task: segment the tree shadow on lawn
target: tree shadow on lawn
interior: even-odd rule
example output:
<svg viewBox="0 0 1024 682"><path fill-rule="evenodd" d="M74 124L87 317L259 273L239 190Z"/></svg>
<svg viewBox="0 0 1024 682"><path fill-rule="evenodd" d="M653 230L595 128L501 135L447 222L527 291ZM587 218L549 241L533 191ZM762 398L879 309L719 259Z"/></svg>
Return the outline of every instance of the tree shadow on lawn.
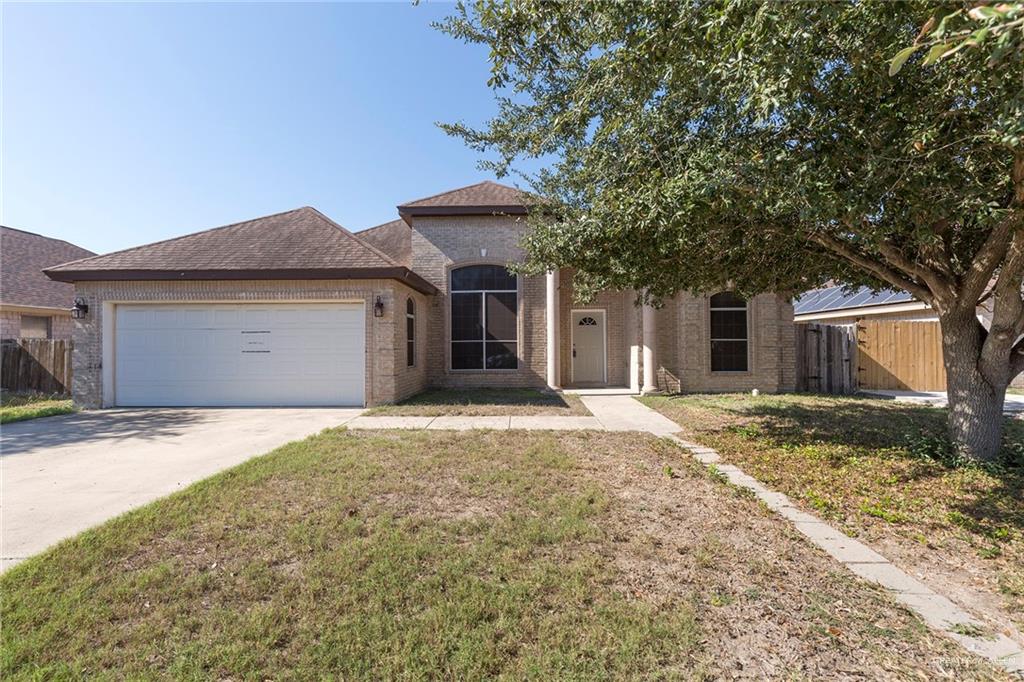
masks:
<svg viewBox="0 0 1024 682"><path fill-rule="evenodd" d="M896 465L889 473L894 483L926 483L953 475L944 504L950 509L947 521L997 542L1001 540L1000 527L1013 527L1019 535L1024 534L1024 421L1007 417L1001 459L996 465L975 465L956 457L946 434L946 409L855 398L787 396L783 399L741 400L732 405L715 404L721 409L737 417L741 423L726 424L722 429L753 441L761 440L781 449L827 445L815 455L836 469L863 459L892 460Z"/></svg>

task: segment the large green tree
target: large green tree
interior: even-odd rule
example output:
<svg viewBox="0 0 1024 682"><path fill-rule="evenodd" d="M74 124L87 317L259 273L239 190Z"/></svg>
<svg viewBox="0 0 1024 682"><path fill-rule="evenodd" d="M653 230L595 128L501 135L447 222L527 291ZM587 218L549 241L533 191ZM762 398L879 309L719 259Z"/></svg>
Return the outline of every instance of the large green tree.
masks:
<svg viewBox="0 0 1024 682"><path fill-rule="evenodd" d="M1024 63L1016 24L1004 20L1013 38L998 47L971 45L938 59L974 34L968 5L935 6L912 2L598 2L582 0L504 2L483 0L458 9L440 28L458 39L488 45L499 113L480 130L456 122L442 127L488 155L487 165L500 175L515 170L522 158L544 158L546 169L528 178L541 198L526 246L532 271L571 265L584 292L606 287L646 289L655 298L731 285L747 295L763 291L799 292L831 281L905 289L932 306L940 317L949 393L951 438L970 456L991 460L999 450L1005 390L1011 378L1024 369L1024 100ZM938 20L957 9L959 25L935 33ZM992 311L984 325L975 313L980 303Z"/></svg>

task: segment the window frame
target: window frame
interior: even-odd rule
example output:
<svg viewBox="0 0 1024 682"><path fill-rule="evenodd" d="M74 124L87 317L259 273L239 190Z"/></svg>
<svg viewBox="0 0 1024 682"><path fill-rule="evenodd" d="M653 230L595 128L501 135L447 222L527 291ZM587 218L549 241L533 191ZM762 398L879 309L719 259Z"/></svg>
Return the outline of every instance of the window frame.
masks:
<svg viewBox="0 0 1024 682"><path fill-rule="evenodd" d="M452 289L454 272L468 268L492 266L503 268L508 272L507 265L490 262L474 262L461 264L449 268L447 277L448 285L448 301L446 315L447 337L447 371L459 373L512 373L520 371L521 365L520 349L521 321L521 279L518 273L508 273L515 278L515 289ZM515 339L487 339L487 294L515 294ZM482 337L478 340L454 340L452 330L453 305L452 298L456 294L461 295L470 294L477 295L479 300ZM487 368L487 343L515 344L515 358L516 366L512 368ZM481 368L454 368L453 346L458 343L468 344L477 343L481 345Z"/></svg>
<svg viewBox="0 0 1024 682"><path fill-rule="evenodd" d="M712 299L719 294L728 293L738 296L735 292L724 290L708 295L708 314L707 319L708 341L708 370L711 374L720 375L737 375L748 374L752 371L751 344L751 299L744 299L743 307L733 306L715 306ZM730 370L714 369L714 342L740 342L744 343L745 368L741 370ZM713 325L712 320L714 313L720 311L744 312L744 335L743 339L735 338L716 338L712 336Z"/></svg>
<svg viewBox="0 0 1024 682"><path fill-rule="evenodd" d="M53 316L22 313L19 316L19 338L42 339L53 340ZM34 324L41 324L42 329L43 335L25 336L26 319L31 319Z"/></svg>
<svg viewBox="0 0 1024 682"><path fill-rule="evenodd" d="M416 368L416 302L411 296L407 299L406 308L406 363L407 368Z"/></svg>

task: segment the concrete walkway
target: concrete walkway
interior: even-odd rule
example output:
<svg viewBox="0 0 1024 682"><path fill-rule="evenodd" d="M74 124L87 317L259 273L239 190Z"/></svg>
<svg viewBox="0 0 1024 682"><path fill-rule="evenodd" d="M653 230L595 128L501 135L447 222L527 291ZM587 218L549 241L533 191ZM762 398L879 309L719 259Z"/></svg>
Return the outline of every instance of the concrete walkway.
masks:
<svg viewBox="0 0 1024 682"><path fill-rule="evenodd" d="M479 429L502 430L518 429L535 430L606 430L598 419L592 416L558 416L538 415L533 416L360 416L346 423L347 428L356 429L466 430Z"/></svg>
<svg viewBox="0 0 1024 682"><path fill-rule="evenodd" d="M0 498L3 507L0 519L0 571L65 538L286 443L344 423L363 412L358 409L189 409L117 409L87 412L7 424L0 431Z"/></svg>

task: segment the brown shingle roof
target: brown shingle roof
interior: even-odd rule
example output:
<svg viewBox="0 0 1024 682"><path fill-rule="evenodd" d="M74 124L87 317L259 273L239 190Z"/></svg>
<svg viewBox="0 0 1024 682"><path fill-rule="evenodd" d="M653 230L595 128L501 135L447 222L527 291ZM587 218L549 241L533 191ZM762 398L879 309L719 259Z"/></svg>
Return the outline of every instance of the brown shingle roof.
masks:
<svg viewBox="0 0 1024 682"><path fill-rule="evenodd" d="M43 274L43 269L71 260L94 255L94 253L63 240L55 239L29 232L0 226L0 300L2 304L70 309L74 298L74 287L63 283L52 281Z"/></svg>
<svg viewBox="0 0 1024 682"><path fill-rule="evenodd" d="M386 223L360 231L355 235L360 239L372 245L392 258L398 263L407 267L411 267L412 256L411 239L411 228L401 218Z"/></svg>
<svg viewBox="0 0 1024 682"><path fill-rule="evenodd" d="M233 224L150 244L60 265L47 270L48 276L61 281L120 279L332 279L389 278L400 279L424 293L434 293L434 287L371 244L365 243L315 209L304 207L298 209Z"/></svg>
<svg viewBox="0 0 1024 682"><path fill-rule="evenodd" d="M397 207L401 216L430 215L486 215L499 213L508 214L526 214L531 195L521 190L491 181L486 181L406 203Z"/></svg>

